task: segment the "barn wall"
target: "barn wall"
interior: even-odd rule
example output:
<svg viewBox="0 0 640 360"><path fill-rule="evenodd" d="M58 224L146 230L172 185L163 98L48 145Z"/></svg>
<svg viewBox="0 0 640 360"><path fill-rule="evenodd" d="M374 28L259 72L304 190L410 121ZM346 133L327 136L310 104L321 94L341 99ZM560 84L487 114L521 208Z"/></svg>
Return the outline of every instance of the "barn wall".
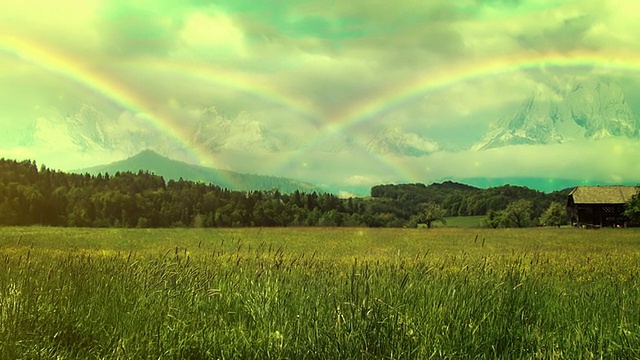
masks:
<svg viewBox="0 0 640 360"><path fill-rule="evenodd" d="M572 213L573 220L578 226L587 225L593 225L603 227L611 227L620 225L620 226L624 225L627 220L622 214L624 211L624 204L575 204Z"/></svg>

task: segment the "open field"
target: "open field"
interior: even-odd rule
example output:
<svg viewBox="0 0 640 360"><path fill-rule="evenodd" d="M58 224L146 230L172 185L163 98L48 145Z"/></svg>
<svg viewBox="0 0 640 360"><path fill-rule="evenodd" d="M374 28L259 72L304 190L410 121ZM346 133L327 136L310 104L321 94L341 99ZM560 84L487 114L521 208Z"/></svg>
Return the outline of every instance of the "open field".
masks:
<svg viewBox="0 0 640 360"><path fill-rule="evenodd" d="M450 228L430 229L302 228L276 229L74 229L33 227L25 228L0 228L0 357L8 359L57 358L194 358L292 358L640 358L640 229L466 229Z"/></svg>
<svg viewBox="0 0 640 360"><path fill-rule="evenodd" d="M445 218L446 225L441 224L440 222L436 222L433 226L438 227L464 228L477 228L481 227L481 222L487 217L483 215L478 216L461 216L449 217Z"/></svg>

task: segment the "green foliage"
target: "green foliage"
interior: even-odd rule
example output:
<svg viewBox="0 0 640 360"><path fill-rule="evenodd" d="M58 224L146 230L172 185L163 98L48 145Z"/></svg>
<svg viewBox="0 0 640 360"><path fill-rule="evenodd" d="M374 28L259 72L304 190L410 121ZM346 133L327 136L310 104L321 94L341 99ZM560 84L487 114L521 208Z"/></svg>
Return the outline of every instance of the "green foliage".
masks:
<svg viewBox="0 0 640 360"><path fill-rule="evenodd" d="M393 214L386 211L384 203L365 203L361 200L346 200L327 193L304 193L297 190L290 194L282 194L278 189L244 192L227 190L215 185L182 180L170 180L166 182L162 177L144 172L89 175L69 174L52 171L43 166L39 171L32 161L20 162L0 159L0 225L40 225L83 227L121 227L125 228L142 227L226 227L323 226L402 226L406 223L400 220Z"/></svg>
<svg viewBox="0 0 640 360"><path fill-rule="evenodd" d="M420 224L426 224L427 228L431 228L433 223L437 221L441 222L442 224L446 224L445 211L438 205L432 202L428 202L423 204L423 208L421 212L411 221Z"/></svg>
<svg viewBox="0 0 640 360"><path fill-rule="evenodd" d="M531 201L527 200L519 200L509 204L505 210L500 214L501 221L501 225L505 227L516 227L520 228L530 226L532 223L532 219L533 205Z"/></svg>
<svg viewBox="0 0 640 360"><path fill-rule="evenodd" d="M386 211L393 213L400 218L408 219L411 215L419 212L421 205L426 202L433 202L441 206L449 216L470 216L485 215L492 211L496 213L506 209L509 204L519 200L529 200L532 205L532 217L539 217L552 201L565 202L568 192L559 191L547 194L524 187L507 185L486 189L481 189L462 184L446 181L440 184L436 183L427 186L423 184L379 185L372 188L372 197L378 201L385 201Z"/></svg>
<svg viewBox="0 0 640 360"><path fill-rule="evenodd" d="M518 200L511 203L503 211L496 211L490 210L487 215L487 216L482 222L482 227L493 228L497 228L501 227L506 228L516 227L518 228L527 227L533 225L532 212L532 202L528 200Z"/></svg>
<svg viewBox="0 0 640 360"><path fill-rule="evenodd" d="M543 225L548 226L559 226L568 224L569 219L566 208L562 203L556 202L552 202L549 207L541 216L540 221Z"/></svg>
<svg viewBox="0 0 640 360"><path fill-rule="evenodd" d="M278 189L253 191L232 191L217 185L200 183L181 179L165 181L162 177L145 172L117 172L113 174L67 174L50 170L43 166L39 170L34 162L0 159L0 225L35 225L86 227L226 227L324 226L393 227L415 226L419 222L430 225L446 216L477 216L489 214L484 226L518 226L506 216L512 210L506 211L511 204L520 200L531 201L530 217L537 218L554 201L565 201L566 193L545 194L528 188L507 185L485 190L448 181L426 185L422 184L382 185L372 187L372 198L340 199L333 194L295 191L283 194ZM424 203L437 205L438 215L422 214Z"/></svg>
<svg viewBox="0 0 640 360"><path fill-rule="evenodd" d="M481 222L482 227L486 227L495 229L496 228L500 227L500 226L503 222L503 213L490 210L487 214L486 218Z"/></svg>
<svg viewBox="0 0 640 360"><path fill-rule="evenodd" d="M640 186L638 186L636 194L632 196L630 200L626 204L624 214L627 217L634 223L640 223Z"/></svg>

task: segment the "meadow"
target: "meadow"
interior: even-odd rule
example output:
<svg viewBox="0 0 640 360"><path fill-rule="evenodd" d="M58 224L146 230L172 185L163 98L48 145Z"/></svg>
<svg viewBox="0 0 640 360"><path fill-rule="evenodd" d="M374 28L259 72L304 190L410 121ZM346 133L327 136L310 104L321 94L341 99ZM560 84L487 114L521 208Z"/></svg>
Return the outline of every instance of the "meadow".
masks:
<svg viewBox="0 0 640 360"><path fill-rule="evenodd" d="M480 216L454 216L445 218L446 224L442 224L442 223L438 221L433 224L434 227L460 228L476 228L481 227L482 222L487 216L482 215Z"/></svg>
<svg viewBox="0 0 640 360"><path fill-rule="evenodd" d="M612 229L590 230L568 228L490 229L445 228L429 229L307 228L256 229L88 229L29 227L0 227L0 356L4 359L159 359L269 359L453 358L545 359L640 358L640 229Z"/></svg>

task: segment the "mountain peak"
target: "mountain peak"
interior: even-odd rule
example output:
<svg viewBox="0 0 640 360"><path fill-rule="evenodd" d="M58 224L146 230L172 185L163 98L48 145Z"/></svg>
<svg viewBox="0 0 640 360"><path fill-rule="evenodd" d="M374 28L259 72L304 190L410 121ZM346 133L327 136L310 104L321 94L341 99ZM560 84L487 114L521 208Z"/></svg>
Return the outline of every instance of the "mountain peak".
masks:
<svg viewBox="0 0 640 360"><path fill-rule="evenodd" d="M435 152L439 147L436 141L411 132L408 132L399 127L394 127L390 126L378 132L373 138L368 141L367 146L370 151L383 154L391 154L417 157Z"/></svg>
<svg viewBox="0 0 640 360"><path fill-rule="evenodd" d="M473 146L471 150L481 150L509 145L562 143L568 141L583 139L598 139L616 136L634 138L638 137L638 119L626 101L624 92L620 86L614 83L605 83L593 81L576 83L567 90L558 92L559 98L547 98L540 96L528 98L514 115L502 118L494 129L489 130L478 143Z"/></svg>
<svg viewBox="0 0 640 360"><path fill-rule="evenodd" d="M150 149L146 149L128 158L105 165L74 171L80 173L87 173L94 174L103 173L130 172L147 171L168 179L176 180L181 179L213 184L232 190L244 191L261 190L270 190L276 188L283 193L288 193L298 190L308 192L314 191L321 192L323 190L311 184L287 178L264 175L245 174L236 172L205 167L190 164L164 156Z"/></svg>
<svg viewBox="0 0 640 360"><path fill-rule="evenodd" d="M128 159L145 160L169 160L173 161L173 160L167 157L162 155L151 149L144 149L138 153L128 158Z"/></svg>

